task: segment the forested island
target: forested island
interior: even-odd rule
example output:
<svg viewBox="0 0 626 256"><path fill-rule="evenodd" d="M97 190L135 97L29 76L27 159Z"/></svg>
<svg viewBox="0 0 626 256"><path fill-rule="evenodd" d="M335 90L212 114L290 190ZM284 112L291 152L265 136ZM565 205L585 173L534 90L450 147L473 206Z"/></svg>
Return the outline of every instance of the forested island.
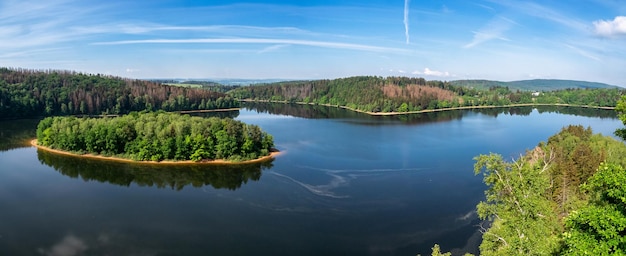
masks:
<svg viewBox="0 0 626 256"><path fill-rule="evenodd" d="M484 88L456 85L460 83L437 81L428 81L422 78L361 76L329 80L292 81L242 87L227 92L234 97L242 100L282 102L327 105L342 107L371 114L390 113L406 113L444 109L543 104L552 105L564 105L614 108L621 96L626 95L626 90L619 88L595 88L554 90L550 91L512 90L505 86L494 85Z"/></svg>
<svg viewBox="0 0 626 256"><path fill-rule="evenodd" d="M18 118L63 115L82 115L121 114L128 113L132 111L153 110L178 111L185 110L204 110L234 108L239 107L239 102L228 95L200 88L191 88L165 85L160 83L141 80L127 79L98 74L92 75L70 71L48 70L35 70L0 68L0 118Z"/></svg>
<svg viewBox="0 0 626 256"><path fill-rule="evenodd" d="M251 160L270 155L274 145L273 137L255 125L251 125L227 118L204 118L165 112L133 112L129 114L117 117L87 118L78 118L73 116L57 117L47 117L38 124L37 131L37 143L41 146L79 154L91 154L140 161L185 161L204 162L218 160L224 160L232 162L239 162Z"/></svg>

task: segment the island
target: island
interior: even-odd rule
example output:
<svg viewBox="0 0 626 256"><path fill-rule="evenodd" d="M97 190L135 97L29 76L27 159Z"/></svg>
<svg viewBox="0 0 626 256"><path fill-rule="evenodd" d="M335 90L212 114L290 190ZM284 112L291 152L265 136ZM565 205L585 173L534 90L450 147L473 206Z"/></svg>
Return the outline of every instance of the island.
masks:
<svg viewBox="0 0 626 256"><path fill-rule="evenodd" d="M157 112L147 112L132 112L126 115L113 117L91 117L81 118L73 116L55 117L48 117L39 122L37 129L37 140L32 143L41 148L59 153L78 155L89 157L126 161L160 163L245 163L263 161L273 158L278 152L274 148L273 137L256 126L228 118L204 118L175 113L161 111Z"/></svg>

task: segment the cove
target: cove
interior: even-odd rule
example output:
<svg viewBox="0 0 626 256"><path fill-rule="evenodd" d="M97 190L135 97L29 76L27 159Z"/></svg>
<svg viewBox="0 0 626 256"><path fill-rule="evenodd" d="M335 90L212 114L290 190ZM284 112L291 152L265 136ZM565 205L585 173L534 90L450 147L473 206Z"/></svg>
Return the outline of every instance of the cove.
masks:
<svg viewBox="0 0 626 256"><path fill-rule="evenodd" d="M37 120L0 121L0 232L0 255L44 255L61 246L89 255L295 255L428 255L434 242L440 244L445 251L476 253L481 238L476 226L480 223L474 212L475 205L484 198L482 177L473 175L473 156L497 152L510 159L517 157L569 124L589 126L597 133L608 135L622 125L613 111L554 107L465 110L390 117L376 117L331 107L278 104L247 104L239 111L219 114L257 125L274 136L276 147L283 153L270 162L244 165L142 165L62 156L39 150L27 144L33 138ZM207 117L211 113L196 114Z"/></svg>

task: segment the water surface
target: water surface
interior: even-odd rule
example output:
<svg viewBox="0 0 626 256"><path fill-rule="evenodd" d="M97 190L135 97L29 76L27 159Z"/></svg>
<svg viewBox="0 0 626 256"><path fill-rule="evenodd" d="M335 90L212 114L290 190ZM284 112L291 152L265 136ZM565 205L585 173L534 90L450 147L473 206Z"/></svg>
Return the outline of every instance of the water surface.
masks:
<svg viewBox="0 0 626 256"><path fill-rule="evenodd" d="M34 135L36 120L0 121L0 255L338 255L428 255L433 244L438 243L446 250L476 252L480 239L476 226L479 222L474 211L476 204L485 197L481 177L473 174L473 156L496 152L509 159L517 157L569 124L580 124L607 135L622 125L613 112L567 108L526 108L454 111L397 117L373 117L335 108L293 105L253 104L231 116L248 123L256 124L274 136L277 148L284 153L269 163L235 166L160 166L119 163L57 155L37 150L23 142Z"/></svg>

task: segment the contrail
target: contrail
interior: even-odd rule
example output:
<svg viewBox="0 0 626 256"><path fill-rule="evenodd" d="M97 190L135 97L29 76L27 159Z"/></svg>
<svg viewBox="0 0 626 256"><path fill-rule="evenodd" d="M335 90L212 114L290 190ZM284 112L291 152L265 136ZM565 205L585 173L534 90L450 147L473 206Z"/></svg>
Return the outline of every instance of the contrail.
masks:
<svg viewBox="0 0 626 256"><path fill-rule="evenodd" d="M405 28L406 44L409 44L410 40L409 39L409 6L410 0L405 0L404 9L404 24Z"/></svg>

